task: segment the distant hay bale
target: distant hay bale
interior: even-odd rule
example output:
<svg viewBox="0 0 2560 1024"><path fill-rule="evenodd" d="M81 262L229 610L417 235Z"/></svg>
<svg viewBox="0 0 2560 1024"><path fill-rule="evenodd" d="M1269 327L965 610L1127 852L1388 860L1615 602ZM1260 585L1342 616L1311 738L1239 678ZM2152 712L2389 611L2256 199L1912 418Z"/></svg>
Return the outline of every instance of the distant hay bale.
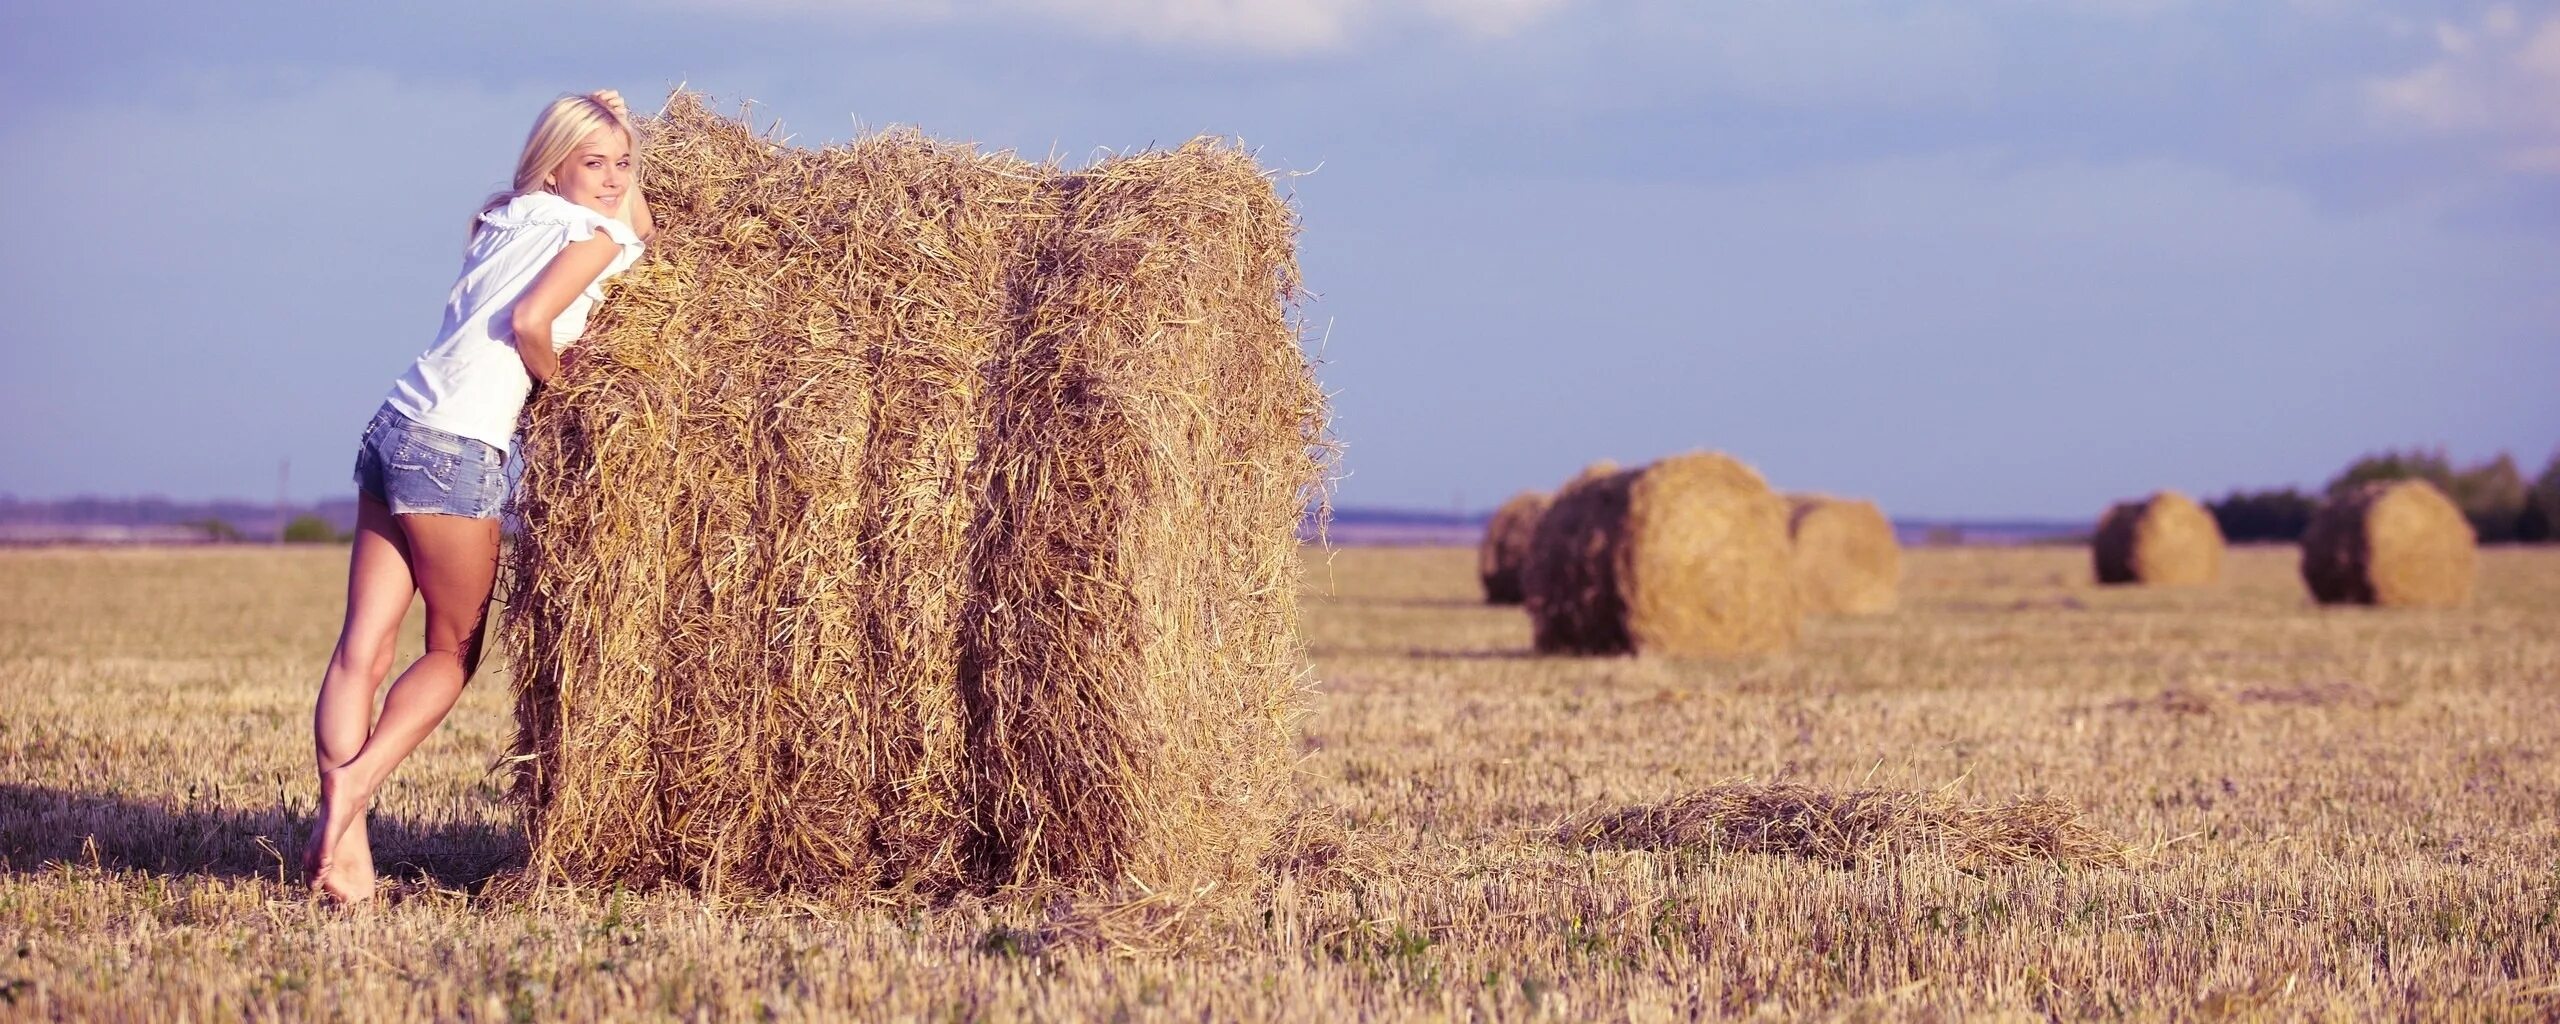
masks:
<svg viewBox="0 0 2560 1024"><path fill-rule="evenodd" d="M2097 526L2091 545L2097 579L2101 584L2196 585L2218 580L2225 549L2225 541L2211 512L2176 491L2163 490L2141 501L2119 503L2110 507Z"/></svg>
<svg viewBox="0 0 2560 1024"><path fill-rule="evenodd" d="M2320 603L2356 603L2392 607L2459 607L2470 602L2476 573L2477 545L2473 528L2453 502L2428 481L2412 479L2374 482L2324 504L2314 516L2303 538L2301 572L2312 594Z"/></svg>
<svg viewBox="0 0 2560 1024"><path fill-rule="evenodd" d="M1542 652L1728 655L1774 652L1793 645L1802 619L1793 588L1786 504L1750 467L1721 454L1695 453L1668 458L1639 469L1585 474L1566 485L1539 521L1523 576L1526 607L1534 623L1536 648Z"/></svg>
<svg viewBox="0 0 2560 1024"><path fill-rule="evenodd" d="M2040 861L2072 865L2123 866L2131 862L2131 850L2116 837L2079 821L2077 809L2060 800L2038 799L1991 806L1961 804L1930 793L1886 790L1831 791L1793 783L1739 783L1711 787L1663 802L1589 813L1566 821L1555 830L1557 841L1576 847L1639 850L1700 849L1802 857L1845 867L1890 857L1931 857L1966 868Z"/></svg>
<svg viewBox="0 0 2560 1024"><path fill-rule="evenodd" d="M1517 494L1499 506L1488 522L1479 546L1479 575L1487 604L1519 604L1523 598L1520 575L1537 522L1550 501L1549 494L1531 491Z"/></svg>
<svg viewBox="0 0 2560 1024"><path fill-rule="evenodd" d="M645 179L660 235L587 332L577 361L529 409L505 638L517 675L517 791L525 803L531 855L519 885L674 882L712 891L847 890L910 896L1042 885L1196 891L1251 867L1288 809L1304 693L1294 605L1295 526L1321 471L1323 400L1285 311L1296 290L1293 216L1246 154L1216 143L1113 159L1074 173L896 131L817 151L784 148L680 92L649 127Z"/></svg>
<svg viewBox="0 0 2560 1024"><path fill-rule="evenodd" d="M1797 598L1808 613L1865 615L1889 612L1896 608L1902 571L1901 550L1890 521L1873 502L1816 495L1791 495L1789 523Z"/></svg>

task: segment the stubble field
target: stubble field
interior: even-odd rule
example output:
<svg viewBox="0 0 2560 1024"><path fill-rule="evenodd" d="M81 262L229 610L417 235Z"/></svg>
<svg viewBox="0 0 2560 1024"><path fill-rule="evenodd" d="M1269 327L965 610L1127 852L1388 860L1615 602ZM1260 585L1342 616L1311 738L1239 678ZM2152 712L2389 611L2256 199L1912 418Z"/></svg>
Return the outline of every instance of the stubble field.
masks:
<svg viewBox="0 0 2560 1024"><path fill-rule="evenodd" d="M0 551L0 1019L1118 1019L2268 1018L2553 1019L2560 1001L2560 549L2486 551L2477 606L2452 613L2316 609L2303 597L2289 548L2236 550L2221 586L2195 590L2096 589L2079 548L1914 550L1900 614L1814 621L1795 654L1731 663L1533 658L1523 615L1477 603L1470 550L1358 549L1309 556L1305 616L1318 690L1307 726L1307 789L1348 837L1294 860L1245 910L1191 923L1187 946L1135 953L1045 926L1041 908L865 909L818 903L719 904L681 893L563 893L530 904L483 901L472 891L520 847L489 765L508 745L507 679L488 672L378 803L374 832L390 898L352 913L316 906L283 877L310 811L308 705L340 611L344 550ZM1741 781L1928 793L1971 805L2058 797L2127 848L2124 864L1985 866L1902 845L1847 861L1725 849L1589 850L1555 838L1566 816Z"/></svg>

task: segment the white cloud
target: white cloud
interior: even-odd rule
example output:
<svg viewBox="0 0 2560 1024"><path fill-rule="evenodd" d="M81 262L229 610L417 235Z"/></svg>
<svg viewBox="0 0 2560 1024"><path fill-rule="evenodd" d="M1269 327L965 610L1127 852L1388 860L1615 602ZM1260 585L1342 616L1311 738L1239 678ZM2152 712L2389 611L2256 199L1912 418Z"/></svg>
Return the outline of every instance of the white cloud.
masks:
<svg viewBox="0 0 2560 1024"><path fill-rule="evenodd" d="M1362 8L1372 6L1359 0L999 0L986 6L1023 8L1066 26L1108 36L1129 36L1160 43L1221 45L1268 52L1289 53L1336 48L1348 40Z"/></svg>
<svg viewBox="0 0 2560 1024"><path fill-rule="evenodd" d="M2513 36L2521 24L2518 14L2511 5L2502 4L2492 8L2483 15L2483 27L2493 36Z"/></svg>
<svg viewBox="0 0 2560 1024"><path fill-rule="evenodd" d="M2486 11L2470 23L2440 22L2433 26L2436 55L2424 65L2364 83L2369 110L2383 123L2394 128L2445 136L2477 138L2498 150L2500 165L2520 171L2554 171L2556 153L2560 153L2560 13L2545 14L2531 23L2512 6L2501 4Z"/></svg>
<svg viewBox="0 0 2560 1024"><path fill-rule="evenodd" d="M1070 32L1108 38L1129 38L1171 46L1202 46L1285 56L1339 49L1372 32L1397 25L1496 37L1522 30L1571 0L662 0L675 6L741 8L777 13L876 17L907 21L965 21L1000 22L1029 17Z"/></svg>

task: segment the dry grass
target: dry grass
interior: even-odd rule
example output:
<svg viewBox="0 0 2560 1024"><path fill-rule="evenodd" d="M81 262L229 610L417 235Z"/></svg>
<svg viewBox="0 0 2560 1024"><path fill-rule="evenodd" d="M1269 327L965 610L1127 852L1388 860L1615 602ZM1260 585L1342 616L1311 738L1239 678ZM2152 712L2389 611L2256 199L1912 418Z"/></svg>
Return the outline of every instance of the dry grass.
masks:
<svg viewBox="0 0 2560 1024"><path fill-rule="evenodd" d="M2365 686L2338 680L2241 686L2209 682L2171 686L2150 697L2128 698L2110 702L2105 707L2119 711L2155 710L2180 714L2222 714L2253 704L2322 707L2378 708L2395 706L2407 699L2386 697Z"/></svg>
<svg viewBox="0 0 2560 1024"><path fill-rule="evenodd" d="M2313 605L2287 548L2238 548L2214 588L2097 588L2079 549L1911 550L1898 615L1810 620L1794 652L1742 663L1534 657L1521 611L1481 605L1472 550L1357 550L1309 560L1305 615L1320 687L1307 728L1306 786L1328 813L1285 834L1275 878L1250 912L1191 923L1207 940L1181 953L1124 953L1105 932L1150 924L1081 911L966 904L928 912L596 889L506 903L473 895L495 866L525 850L490 767L512 732L505 673L484 678L383 794L374 824L394 899L368 913L325 912L278 880L309 809L307 706L337 620L344 555L324 551L0 552L0 1019L780 1019L1693 1019L1702 1017L2550 1020L2560 1007L2560 631L2560 550L2486 549L2470 608L2381 612ZM1584 850L1555 843L1555 823L1596 808L1654 803L1745 776L1825 793L1920 792L1976 808L2050 797L2147 856L2127 867L2027 862L1969 867L1907 847L1850 863L1724 849ZM2225 698L2210 715L2111 706L2182 686Z"/></svg>
<svg viewBox="0 0 2560 1024"><path fill-rule="evenodd" d="M681 93L649 128L648 187L664 212L655 255L600 314L575 366L532 406L523 440L525 531L513 558L523 587L505 636L521 674L516 759L532 839L528 867L507 889L675 882L715 895L788 891L896 901L1005 890L1025 899L1109 890L1138 901L1245 886L1295 797L1296 730L1305 708L1305 667L1295 625L1295 526L1320 478L1324 401L1286 310L1295 292L1294 217L1246 152L1207 140L1067 171L896 131L817 151L777 146Z"/></svg>
<svg viewBox="0 0 2560 1024"><path fill-rule="evenodd" d="M1866 789L1842 792L1789 783L1763 784L1740 782L1713 786L1657 803L1586 813L1557 827L1558 841L1585 847L1630 850L1700 850L1791 855L1851 867L1889 857L1931 857L1971 868L2041 860L2066 865L2124 865L2130 850L2119 840L2078 820L2076 809L2064 801L2047 798L1984 806L1965 805L1928 792Z"/></svg>

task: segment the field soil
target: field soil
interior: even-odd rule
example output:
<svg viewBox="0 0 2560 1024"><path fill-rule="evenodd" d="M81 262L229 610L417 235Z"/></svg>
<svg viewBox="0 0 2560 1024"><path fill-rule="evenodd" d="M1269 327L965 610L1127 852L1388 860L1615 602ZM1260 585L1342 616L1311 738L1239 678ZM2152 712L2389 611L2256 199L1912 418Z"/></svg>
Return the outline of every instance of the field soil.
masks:
<svg viewBox="0 0 2560 1024"><path fill-rule="evenodd" d="M352 912L315 904L289 874L312 808L309 705L342 612L345 549L0 550L0 1019L933 1020L2000 1018L2549 1020L2560 1017L2560 550L2484 550L2475 606L2446 612L2314 607L2287 548L2234 548L2219 586L2099 589L2083 548L1914 549L1897 614L1812 620L1793 654L1724 661L1535 657L1523 612L1479 603L1471 548L1310 550L1304 586L1315 711L1305 724L1306 829L1261 890L1140 906L1154 930L1141 942L1073 907L970 904L921 909L820 899L726 902L683 892L576 891L505 902L480 893L523 849L496 767L510 744L508 677L496 665L384 791L372 822L385 898ZM1986 863L1896 835L1853 855L1820 855L1733 829L1658 848L1590 848L1559 833L1569 818L1711 789L1910 794L1995 817L2019 801L2060 801L2121 856ZM1817 837L1837 821L1765 822Z"/></svg>

